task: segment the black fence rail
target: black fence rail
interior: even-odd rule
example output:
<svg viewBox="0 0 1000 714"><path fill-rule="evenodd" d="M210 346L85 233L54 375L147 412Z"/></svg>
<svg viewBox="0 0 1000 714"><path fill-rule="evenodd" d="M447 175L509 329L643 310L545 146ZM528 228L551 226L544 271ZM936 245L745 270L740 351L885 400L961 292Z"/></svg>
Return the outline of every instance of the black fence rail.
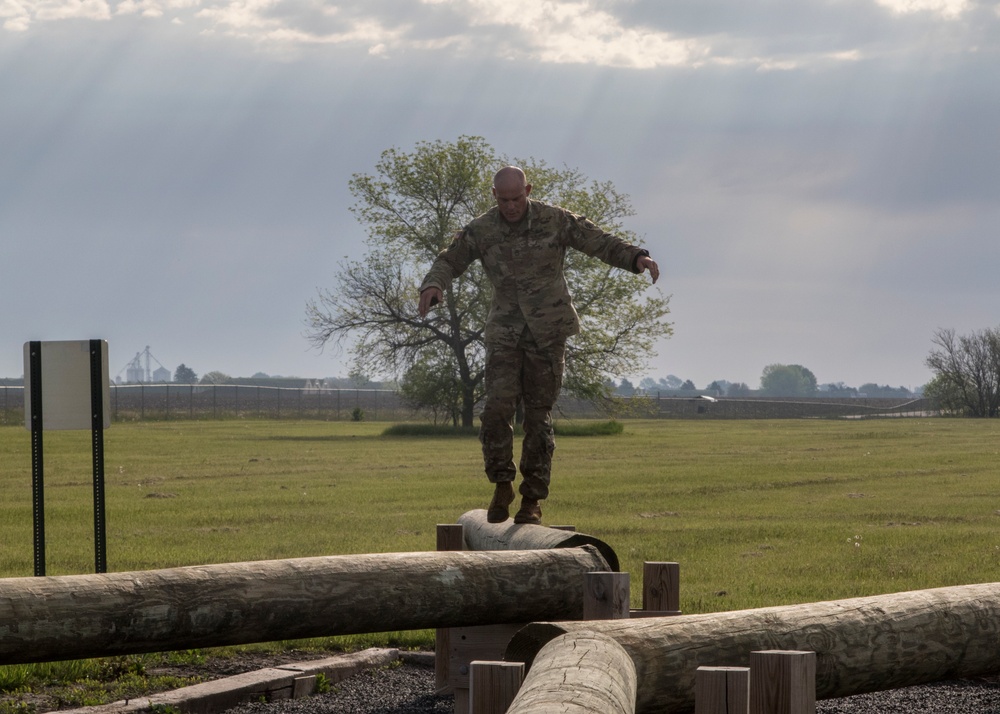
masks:
<svg viewBox="0 0 1000 714"><path fill-rule="evenodd" d="M215 419L314 419L328 421L401 421L427 418L409 407L395 390L340 388L335 389L299 388L247 385L128 384L111 386L111 418L113 422ZM864 418L938 415L927 399L912 399L817 398L795 400L763 397L710 399L697 394L686 396L651 394L616 400L610 411L591 402L564 396L558 401L556 418L606 418L610 415L623 418L740 419L842 418ZM24 390L22 386L0 386L0 425L24 424Z"/></svg>

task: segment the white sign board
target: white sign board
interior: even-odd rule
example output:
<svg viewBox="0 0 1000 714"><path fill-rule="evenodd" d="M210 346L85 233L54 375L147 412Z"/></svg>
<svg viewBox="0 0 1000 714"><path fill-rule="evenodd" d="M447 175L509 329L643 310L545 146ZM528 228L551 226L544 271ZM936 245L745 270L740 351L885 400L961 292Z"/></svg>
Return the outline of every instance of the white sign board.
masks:
<svg viewBox="0 0 1000 714"><path fill-rule="evenodd" d="M91 369L91 340L76 341L50 341L35 343L41 350L42 430L60 430L89 429L93 427ZM103 428L110 428L110 389L107 341L99 341L101 349L100 387L103 401ZM32 383L37 377L31 371L31 341L24 344L25 402L25 427L30 430L32 421L31 406Z"/></svg>

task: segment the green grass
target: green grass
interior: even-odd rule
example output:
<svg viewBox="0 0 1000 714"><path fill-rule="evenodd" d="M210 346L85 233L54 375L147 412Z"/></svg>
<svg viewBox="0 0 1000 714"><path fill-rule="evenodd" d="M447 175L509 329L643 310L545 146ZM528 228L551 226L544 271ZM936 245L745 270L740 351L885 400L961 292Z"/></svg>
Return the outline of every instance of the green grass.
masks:
<svg viewBox="0 0 1000 714"><path fill-rule="evenodd" d="M147 670L177 662L184 654L167 653L24 665L9 665L0 667L0 692L8 695L0 700L0 712L7 714L33 711L34 707L20 700L18 696L43 688L60 708L90 706L141 696L151 691L162 691L190 685L203 680L196 678L152 674Z"/></svg>
<svg viewBox="0 0 1000 714"><path fill-rule="evenodd" d="M740 609L997 580L1000 557L1000 482L997 478L1000 420L897 419L880 421L626 421L624 430L607 438L557 438L551 497L544 505L546 522L569 524L610 544L631 576L634 606L640 602L642 561L678 561L681 569L681 609L687 613ZM342 554L434 550L437 523L453 523L464 511L485 507L490 497L477 440L433 433L383 434L384 425L364 422L200 421L117 424L105 433L109 570L122 571L207 563ZM45 433L45 502L49 575L93 572L90 432ZM0 577L25 576L32 573L31 463L28 434L21 427L0 427ZM430 633L396 633L388 636L325 639L321 646L354 648L383 640L429 647ZM591 430L587 422L561 423L559 434Z"/></svg>

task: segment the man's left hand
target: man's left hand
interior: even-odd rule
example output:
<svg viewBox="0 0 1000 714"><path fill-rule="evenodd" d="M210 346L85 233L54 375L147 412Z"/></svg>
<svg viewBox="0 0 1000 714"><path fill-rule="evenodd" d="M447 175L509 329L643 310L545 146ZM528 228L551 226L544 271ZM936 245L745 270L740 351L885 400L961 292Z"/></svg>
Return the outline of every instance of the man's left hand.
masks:
<svg viewBox="0 0 1000 714"><path fill-rule="evenodd" d="M653 285L657 282L659 275L659 269L657 263L648 256L639 256L636 262L636 270L641 274L647 269L649 270Z"/></svg>

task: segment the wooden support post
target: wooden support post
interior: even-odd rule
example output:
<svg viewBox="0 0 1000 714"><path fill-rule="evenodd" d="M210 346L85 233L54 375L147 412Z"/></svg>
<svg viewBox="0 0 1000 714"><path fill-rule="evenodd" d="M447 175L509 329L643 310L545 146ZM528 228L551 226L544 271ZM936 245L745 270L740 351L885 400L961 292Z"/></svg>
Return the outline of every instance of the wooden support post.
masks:
<svg viewBox="0 0 1000 714"><path fill-rule="evenodd" d="M695 714L748 714L750 691L750 669L746 667L727 667L703 666L697 668L695 688Z"/></svg>
<svg viewBox="0 0 1000 714"><path fill-rule="evenodd" d="M816 714L816 652L768 650L752 652L750 656L751 684L751 699L750 714Z"/></svg>
<svg viewBox="0 0 1000 714"><path fill-rule="evenodd" d="M476 661L501 661L505 650L511 639L524 623L449 628L449 653L447 665L448 675L444 691L453 693L455 698L454 714L469 714L471 662Z"/></svg>
<svg viewBox="0 0 1000 714"><path fill-rule="evenodd" d="M642 605L644 611L680 611L679 582L679 564L675 562L652 562L646 561L643 566L643 582Z"/></svg>
<svg viewBox="0 0 1000 714"><path fill-rule="evenodd" d="M460 551L465 550L464 537L464 527L460 524L438 524L436 528L436 546L437 551Z"/></svg>
<svg viewBox="0 0 1000 714"><path fill-rule="evenodd" d="M643 567L643 578L642 609L631 611L631 618L674 616L682 614L679 605L679 564L675 562L654 562L646 561Z"/></svg>
<svg viewBox="0 0 1000 714"><path fill-rule="evenodd" d="M517 694L524 677L524 663L493 661L472 661L470 668L470 714L504 714Z"/></svg>
<svg viewBox="0 0 1000 714"><path fill-rule="evenodd" d="M585 574L584 607L583 620L605 620L628 619L630 614L629 606L630 600L630 579L628 573L603 572L593 572Z"/></svg>
<svg viewBox="0 0 1000 714"><path fill-rule="evenodd" d="M449 628L438 628L436 632L435 659L435 687L440 692L448 691L450 647ZM457 551L464 550L464 527L460 524L438 524L436 529L437 551Z"/></svg>

